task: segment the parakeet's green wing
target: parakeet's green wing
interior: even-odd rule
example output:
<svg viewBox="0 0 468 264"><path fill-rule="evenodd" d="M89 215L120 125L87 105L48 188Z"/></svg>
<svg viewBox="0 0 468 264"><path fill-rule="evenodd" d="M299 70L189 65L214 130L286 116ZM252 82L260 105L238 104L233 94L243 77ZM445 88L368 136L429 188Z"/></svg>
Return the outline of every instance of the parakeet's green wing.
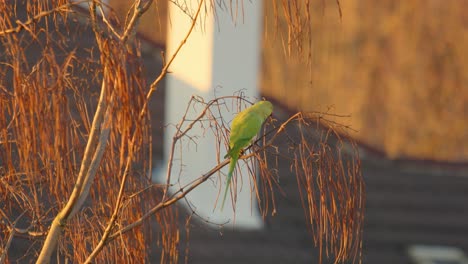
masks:
<svg viewBox="0 0 468 264"><path fill-rule="evenodd" d="M254 112L248 112L246 113L241 113L233 120L230 138L230 149L235 153L239 151L245 147L249 145L250 142L260 130L264 119L261 118L261 116Z"/></svg>
<svg viewBox="0 0 468 264"><path fill-rule="evenodd" d="M239 152L243 148L247 146L260 129L263 122L259 115L254 112L251 111L247 112L240 112L233 120L231 127L230 141L230 145L228 153L226 154L225 158L230 157L235 153Z"/></svg>

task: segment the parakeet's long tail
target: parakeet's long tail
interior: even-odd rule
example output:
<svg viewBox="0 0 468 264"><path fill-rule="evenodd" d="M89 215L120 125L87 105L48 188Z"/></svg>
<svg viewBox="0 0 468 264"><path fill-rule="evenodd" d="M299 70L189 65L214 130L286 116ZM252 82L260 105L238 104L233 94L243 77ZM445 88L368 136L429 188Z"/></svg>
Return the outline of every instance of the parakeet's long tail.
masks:
<svg viewBox="0 0 468 264"><path fill-rule="evenodd" d="M229 189L232 178L233 173L238 159L238 155L232 155L235 157L232 157L230 162L229 169L228 173L226 186L222 203L221 210L223 210L226 198L229 191Z"/></svg>

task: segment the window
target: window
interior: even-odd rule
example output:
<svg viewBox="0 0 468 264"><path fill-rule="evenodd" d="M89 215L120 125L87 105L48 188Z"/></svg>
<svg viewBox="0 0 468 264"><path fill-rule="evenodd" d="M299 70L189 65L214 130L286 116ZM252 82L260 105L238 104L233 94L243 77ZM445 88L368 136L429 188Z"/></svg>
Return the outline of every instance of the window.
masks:
<svg viewBox="0 0 468 264"><path fill-rule="evenodd" d="M415 264L468 264L468 259L462 250L456 247L440 246L418 245L413 245L408 247L407 251L409 255Z"/></svg>

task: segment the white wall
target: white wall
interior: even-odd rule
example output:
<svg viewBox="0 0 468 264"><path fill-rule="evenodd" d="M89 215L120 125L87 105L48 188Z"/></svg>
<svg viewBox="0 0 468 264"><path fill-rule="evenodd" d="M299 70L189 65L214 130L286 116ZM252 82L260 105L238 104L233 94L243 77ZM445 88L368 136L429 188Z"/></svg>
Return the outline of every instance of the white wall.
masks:
<svg viewBox="0 0 468 264"><path fill-rule="evenodd" d="M236 21L232 20L229 12L218 8L216 20L211 14L201 14L203 21L203 27L197 26L171 67L166 84L166 123L175 124L180 120L192 95L201 96L207 101L213 98L216 91L216 96L232 95L241 89L245 89L244 93L253 101L258 99L259 93L257 87L260 61L261 13L261 1L245 1ZM236 227L243 228L258 228L263 225L256 204L255 195L250 192L251 185L248 173L244 172L244 179L238 179L238 188L239 194L234 214L229 196L222 213L219 208L214 209L215 203L220 186L216 185L219 181L208 181L188 195L190 202L202 217L216 223L223 223L228 220ZM203 133L202 128L197 128L190 134L200 136L197 141L197 146L186 147L182 150L184 167L180 167L180 162L176 161L172 178L173 182L182 183L190 182L217 165L216 159L215 138L211 134ZM170 2L169 11L167 49L166 53L168 59L180 43L190 26L191 20L177 7ZM165 132L165 158L167 159L172 138L175 128L170 125ZM155 181L165 181L165 165L154 170ZM198 4L197 0L187 0L188 5L194 13ZM223 115L224 119L231 121L235 113L225 111ZM221 202L225 184L225 175L221 175L222 190L219 203ZM228 9L229 1L225 1L228 6L223 9ZM179 170L183 170L179 179ZM174 156L179 158L180 152ZM223 171L227 173L227 165ZM192 115L198 114L193 110ZM220 154L224 156L225 150Z"/></svg>

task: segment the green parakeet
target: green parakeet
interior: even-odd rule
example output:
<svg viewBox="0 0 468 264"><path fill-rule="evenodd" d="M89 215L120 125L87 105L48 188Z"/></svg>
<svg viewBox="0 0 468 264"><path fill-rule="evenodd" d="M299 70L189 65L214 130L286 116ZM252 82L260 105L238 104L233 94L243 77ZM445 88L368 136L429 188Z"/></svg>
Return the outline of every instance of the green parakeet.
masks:
<svg viewBox="0 0 468 264"><path fill-rule="evenodd" d="M274 106L268 101L260 101L240 112L233 120L231 126L229 150L224 158L231 157L224 196L222 203L221 210L223 210L225 202L231 181L233 172L236 166L237 161L243 148L247 147L260 130L264 122L271 114Z"/></svg>

